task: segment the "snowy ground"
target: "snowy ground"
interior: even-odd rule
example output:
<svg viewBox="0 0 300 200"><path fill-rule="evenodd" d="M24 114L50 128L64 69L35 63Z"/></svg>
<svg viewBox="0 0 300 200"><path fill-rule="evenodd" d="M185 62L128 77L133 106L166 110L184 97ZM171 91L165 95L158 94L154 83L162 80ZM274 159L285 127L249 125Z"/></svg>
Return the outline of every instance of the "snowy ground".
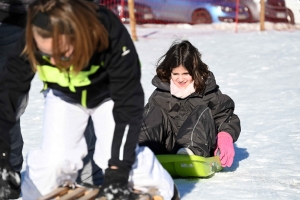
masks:
<svg viewBox="0 0 300 200"><path fill-rule="evenodd" d="M192 200L207 199L212 200L253 199L257 200L278 199L295 200L300 198L300 161L299 157L300 147L300 108L299 104L300 94L300 28L283 25L266 24L267 31L260 33L258 24L250 25L240 25L238 33L235 33L234 25L221 25L194 26L184 25L154 26L150 25L137 27L137 33L139 40L135 42L142 64L142 82L145 92L146 101L154 89L150 82L155 72L154 62L164 53L175 39L186 39L192 42L202 54L202 59L214 73L222 92L232 97L236 105L236 112L241 120L242 131L239 139L235 144L236 155L232 167L227 168L208 179L175 179L183 200ZM40 142L43 102L42 96L39 92L43 86L36 77L32 83L32 89L30 93L30 103L25 114L21 118L25 144L24 149L24 156L31 149L35 148Z"/></svg>

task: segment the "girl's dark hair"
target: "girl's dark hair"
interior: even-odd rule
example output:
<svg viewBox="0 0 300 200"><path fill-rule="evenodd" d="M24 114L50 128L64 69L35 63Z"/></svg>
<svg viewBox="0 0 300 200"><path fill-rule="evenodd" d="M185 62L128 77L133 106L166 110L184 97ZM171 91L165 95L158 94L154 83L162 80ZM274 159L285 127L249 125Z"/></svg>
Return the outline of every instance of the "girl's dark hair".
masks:
<svg viewBox="0 0 300 200"><path fill-rule="evenodd" d="M83 0L35 0L29 7L28 12L26 30L26 45L23 52L28 58L35 71L39 63L35 55L38 50L33 36L34 32L43 38L53 38L52 49L52 53L56 63L56 67L60 69L68 69L71 65L74 72L77 73L87 66L93 54L97 51L102 51L108 48L109 42L108 33L104 26L100 23L99 16L97 12L98 6L94 3ZM75 48L69 61L61 61L60 58L63 52L60 52L60 36L65 34L68 45L71 45Z"/></svg>
<svg viewBox="0 0 300 200"><path fill-rule="evenodd" d="M197 93L201 93L205 88L205 82L209 75L209 70L206 64L202 62L201 57L201 53L188 41L185 40L180 42L175 41L171 46L167 52L161 57L159 59L156 65L157 66L156 71L157 75L161 81L170 83L171 75L172 70L180 66L181 65L186 68L189 73L192 77L194 81L194 88Z"/></svg>

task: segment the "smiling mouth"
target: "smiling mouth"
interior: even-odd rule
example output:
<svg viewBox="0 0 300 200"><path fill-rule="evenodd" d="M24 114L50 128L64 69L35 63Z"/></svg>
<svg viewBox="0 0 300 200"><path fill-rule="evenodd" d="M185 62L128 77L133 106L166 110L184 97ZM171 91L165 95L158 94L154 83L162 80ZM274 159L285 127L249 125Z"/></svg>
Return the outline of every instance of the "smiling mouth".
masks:
<svg viewBox="0 0 300 200"><path fill-rule="evenodd" d="M179 86L184 87L186 84L186 82L180 82L182 83L177 82Z"/></svg>

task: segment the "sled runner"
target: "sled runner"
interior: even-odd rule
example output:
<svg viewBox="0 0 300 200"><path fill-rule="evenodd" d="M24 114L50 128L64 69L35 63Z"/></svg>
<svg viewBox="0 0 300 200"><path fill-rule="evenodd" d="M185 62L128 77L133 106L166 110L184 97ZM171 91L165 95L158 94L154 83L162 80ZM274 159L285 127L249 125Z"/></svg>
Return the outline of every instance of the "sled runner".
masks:
<svg viewBox="0 0 300 200"><path fill-rule="evenodd" d="M222 167L218 156L210 157L204 157L193 155L184 155L172 154L168 154L166 155L156 155L156 156L159 161L163 166L170 174L171 176L176 177L208 177L213 175L214 173L222 170Z"/></svg>
<svg viewBox="0 0 300 200"><path fill-rule="evenodd" d="M64 187L60 187L56 189L48 194L39 198L38 200L108 200L105 198L96 198L100 188L95 186L90 186L86 187L81 185L75 184L75 187L67 187L69 186ZM155 194L157 190L155 189L154 189L149 191L149 193L140 193L136 191L137 197L136 199L131 199L134 200L163 200L163 197L160 196Z"/></svg>

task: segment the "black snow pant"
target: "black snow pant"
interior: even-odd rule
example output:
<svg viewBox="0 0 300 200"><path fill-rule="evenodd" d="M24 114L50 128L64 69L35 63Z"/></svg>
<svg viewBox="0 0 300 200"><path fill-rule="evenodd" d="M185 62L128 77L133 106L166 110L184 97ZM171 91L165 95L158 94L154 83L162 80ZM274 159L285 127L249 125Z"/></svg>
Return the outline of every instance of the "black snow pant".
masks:
<svg viewBox="0 0 300 200"><path fill-rule="evenodd" d="M207 157L212 156L216 145L216 139L217 131L216 127L215 122L212 116L211 111L207 106L204 106L196 106L183 123L180 128L176 126L176 119L172 118L165 110L157 106L149 107L142 121L142 126L139 141L140 146L148 146L156 155L161 154L175 154L181 148L189 148L196 155Z"/></svg>
<svg viewBox="0 0 300 200"><path fill-rule="evenodd" d="M14 51L16 45L18 40L20 39L23 28L14 25L2 23L0 21L0 73L4 73L4 67L7 57L10 53ZM10 157L10 161L14 169L18 172L20 172L22 168L23 160L22 151L24 142L21 133L20 124L20 120L18 120L16 125L10 130L11 150ZM25 107L27 106L27 100L20 102L20 104L26 104ZM27 99L27 97L23 98Z"/></svg>
<svg viewBox="0 0 300 200"><path fill-rule="evenodd" d="M10 146L11 144L10 162L16 172L21 172L23 161L22 151L23 149L23 144L24 144L21 132L20 125L20 121L19 119L17 123L10 131L10 135L11 141Z"/></svg>

